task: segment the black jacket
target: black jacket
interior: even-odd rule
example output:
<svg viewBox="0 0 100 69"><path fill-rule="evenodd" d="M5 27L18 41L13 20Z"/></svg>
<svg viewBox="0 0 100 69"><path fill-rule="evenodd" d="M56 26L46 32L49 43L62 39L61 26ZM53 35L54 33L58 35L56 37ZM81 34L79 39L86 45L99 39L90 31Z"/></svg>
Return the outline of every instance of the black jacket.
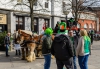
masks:
<svg viewBox="0 0 100 69"><path fill-rule="evenodd" d="M72 38L74 39L70 41L72 41L73 48L74 56L76 55L76 50L78 43L78 36L73 36ZM70 36L70 38L71 38L71 37Z"/></svg>
<svg viewBox="0 0 100 69"><path fill-rule="evenodd" d="M49 35L49 37L47 36L43 39L42 48L42 53L43 55L47 54L51 54L51 51L52 39Z"/></svg>
<svg viewBox="0 0 100 69"><path fill-rule="evenodd" d="M52 44L52 46L51 46L51 54L55 56L57 60L65 61L71 58L72 57L74 56L73 49L71 42L68 36L66 36L64 35L64 38L63 37L56 36L60 38L57 38L55 37L55 38ZM65 40L64 38L66 37L66 43L65 43L66 45L63 47L63 40ZM62 41L62 42L61 41ZM57 43L56 43L57 42Z"/></svg>
<svg viewBox="0 0 100 69"><path fill-rule="evenodd" d="M10 44L10 37L9 36L5 36L4 40L4 44Z"/></svg>

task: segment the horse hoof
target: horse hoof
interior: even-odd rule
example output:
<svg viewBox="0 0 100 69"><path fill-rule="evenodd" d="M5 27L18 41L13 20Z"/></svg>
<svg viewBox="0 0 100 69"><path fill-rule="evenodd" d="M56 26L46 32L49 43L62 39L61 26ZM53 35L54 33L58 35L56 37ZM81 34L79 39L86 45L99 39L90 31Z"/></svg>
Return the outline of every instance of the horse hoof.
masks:
<svg viewBox="0 0 100 69"><path fill-rule="evenodd" d="M38 56L41 57L41 55Z"/></svg>
<svg viewBox="0 0 100 69"><path fill-rule="evenodd" d="M27 62L32 62L32 60L27 60Z"/></svg>

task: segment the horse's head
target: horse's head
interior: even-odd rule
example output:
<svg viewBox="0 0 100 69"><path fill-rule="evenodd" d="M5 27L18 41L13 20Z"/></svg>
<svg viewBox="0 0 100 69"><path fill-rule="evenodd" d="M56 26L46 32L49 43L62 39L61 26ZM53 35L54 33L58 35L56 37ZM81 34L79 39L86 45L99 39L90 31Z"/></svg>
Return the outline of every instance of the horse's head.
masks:
<svg viewBox="0 0 100 69"><path fill-rule="evenodd" d="M19 33L16 39L16 43L20 43L19 44L23 43L24 39L24 36L20 34Z"/></svg>
<svg viewBox="0 0 100 69"><path fill-rule="evenodd" d="M22 42L23 44L24 39L26 41L31 40L31 36L28 34L24 32L22 32L24 31L19 29L17 33L16 42L17 43L21 44Z"/></svg>

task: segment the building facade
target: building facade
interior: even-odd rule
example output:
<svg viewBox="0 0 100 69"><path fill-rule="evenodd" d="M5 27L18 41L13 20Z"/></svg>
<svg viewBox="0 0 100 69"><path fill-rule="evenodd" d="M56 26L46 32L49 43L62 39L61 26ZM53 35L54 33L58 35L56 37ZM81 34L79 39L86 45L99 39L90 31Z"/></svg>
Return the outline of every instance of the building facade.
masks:
<svg viewBox="0 0 100 69"><path fill-rule="evenodd" d="M96 14L89 12L79 12L81 13L79 18L78 21L77 27L79 28L83 28L89 31L90 30L96 30L96 28L97 20L95 19L97 19Z"/></svg>
<svg viewBox="0 0 100 69"><path fill-rule="evenodd" d="M66 16L67 16L70 11L71 13L71 7L67 5L70 4L71 6L71 2L68 0L38 0L38 1L34 3L34 30L36 33L40 34L42 33L44 29L42 28L46 27L50 27L54 28L55 27L57 22L66 21ZM27 4L28 6L27 1L28 0L14 0L13 2L9 2L12 0L3 0L1 1L0 2L0 32L4 31L8 31L9 32L14 33L14 30L22 29L25 30L30 30L31 32L31 26L30 22L31 24L30 13L29 15L30 10L29 7L28 7L22 4ZM91 29L95 28L96 23L95 16L94 14L86 13L82 14L84 13L82 13L80 18L79 19L78 24L79 22L78 27L83 28L91 28ZM92 19L89 17L95 17ZM88 18L86 18L87 16Z"/></svg>
<svg viewBox="0 0 100 69"><path fill-rule="evenodd" d="M0 2L0 12L1 10L0 14L2 14L6 16L6 23L0 23L0 27L3 27L1 28L0 29L2 31L7 31L13 33L15 29L16 30L21 29L27 30L31 30L30 17L29 13L30 11L29 7L28 7L22 4L27 4L28 6L27 1L28 0L15 0L11 2L10 1L12 0L3 0L1 1ZM64 4L69 2L65 0L38 0L38 1L34 3L34 24L35 22L34 27L34 31L38 33L39 34L41 34L43 31L43 29L44 25L46 27L50 27L54 28L58 20L60 23L61 21L65 21L67 19L65 18L67 14L65 16L64 11L66 10L63 10Z"/></svg>
<svg viewBox="0 0 100 69"><path fill-rule="evenodd" d="M23 1L25 0L15 0L12 2L10 2L10 0L5 1L5 3L3 0L1 1L0 2L0 19L1 17L0 22L0 29L1 33L3 31L7 31L13 33L15 29L16 30L20 29L27 30L31 30L31 26L30 21L31 21L29 11L30 13L29 9L30 10L27 6L23 5L22 6L23 2L25 5L25 1L27 0ZM51 27L51 11L50 13L51 9L51 2L46 0L40 0L34 4L34 11L33 9L34 13L34 28L35 32L39 34L43 32L43 26L45 25L47 27ZM21 5L16 6L14 6L18 4L19 4ZM42 3L39 3L40 2Z"/></svg>
<svg viewBox="0 0 100 69"><path fill-rule="evenodd" d="M92 7L88 7L89 11L94 12L96 14L97 18L97 22L96 27L98 33L100 30L100 8L98 4L98 6L96 5Z"/></svg>

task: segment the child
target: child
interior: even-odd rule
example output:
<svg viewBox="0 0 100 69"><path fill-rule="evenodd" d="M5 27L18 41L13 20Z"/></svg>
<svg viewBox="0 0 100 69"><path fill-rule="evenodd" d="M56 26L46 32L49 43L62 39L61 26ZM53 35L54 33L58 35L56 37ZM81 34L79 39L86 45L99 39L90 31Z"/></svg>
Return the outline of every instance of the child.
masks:
<svg viewBox="0 0 100 69"><path fill-rule="evenodd" d="M20 48L21 48L19 43L18 42L17 44L16 37L18 34L18 32L14 30L14 35L13 33L14 39L14 49L16 50L16 54L14 55L21 55Z"/></svg>
<svg viewBox="0 0 100 69"><path fill-rule="evenodd" d="M15 56L16 55L21 55L20 49L20 47L21 49L20 44L15 43L14 45L16 52Z"/></svg>

